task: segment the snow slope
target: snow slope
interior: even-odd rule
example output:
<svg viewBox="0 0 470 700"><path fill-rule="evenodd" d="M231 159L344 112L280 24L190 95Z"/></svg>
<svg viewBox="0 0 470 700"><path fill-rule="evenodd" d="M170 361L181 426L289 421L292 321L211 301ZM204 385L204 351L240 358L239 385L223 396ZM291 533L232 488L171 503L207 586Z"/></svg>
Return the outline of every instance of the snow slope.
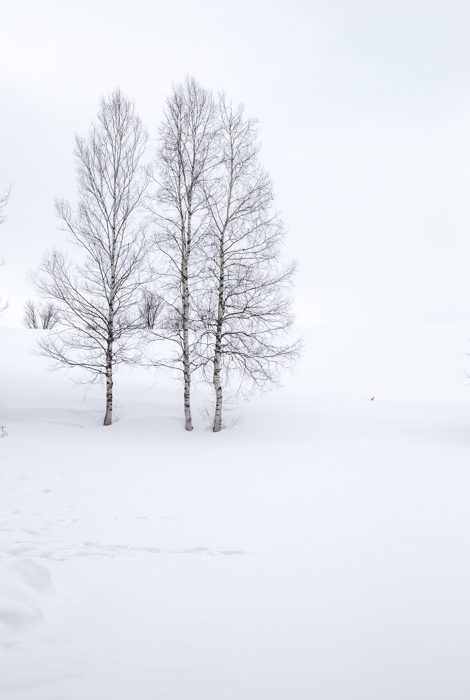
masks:
<svg viewBox="0 0 470 700"><path fill-rule="evenodd" d="M284 389L240 405L241 421L215 436L195 408L196 430L190 434L183 431L180 389L176 383L139 372L119 375L116 384L116 423L102 429L103 390L74 388L68 376L47 374L44 360L28 353L36 331L0 329L2 353L0 422L9 434L0 441L0 698L10 700L465 700L470 696L470 389L466 389L470 325L321 326L306 329L306 351L296 375L286 378ZM198 391L194 403L202 409L207 399Z"/></svg>

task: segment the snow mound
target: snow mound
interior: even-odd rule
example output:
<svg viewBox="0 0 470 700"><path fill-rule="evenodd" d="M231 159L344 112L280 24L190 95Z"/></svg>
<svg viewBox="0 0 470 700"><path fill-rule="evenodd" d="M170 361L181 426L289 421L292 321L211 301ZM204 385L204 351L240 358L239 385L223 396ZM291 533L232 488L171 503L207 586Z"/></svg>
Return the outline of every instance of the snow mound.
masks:
<svg viewBox="0 0 470 700"><path fill-rule="evenodd" d="M44 596L49 594L54 590L51 581L51 571L45 566L29 558L17 558L0 565L0 628L23 630L43 617L43 608L42 603Z"/></svg>

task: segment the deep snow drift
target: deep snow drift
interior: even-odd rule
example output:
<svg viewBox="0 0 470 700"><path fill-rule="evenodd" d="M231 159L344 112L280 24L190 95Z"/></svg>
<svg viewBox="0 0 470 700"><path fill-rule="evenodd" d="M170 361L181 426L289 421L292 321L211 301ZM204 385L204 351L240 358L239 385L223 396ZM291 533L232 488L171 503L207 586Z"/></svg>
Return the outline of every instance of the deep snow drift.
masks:
<svg viewBox="0 0 470 700"><path fill-rule="evenodd" d="M184 433L179 384L141 372L117 375L115 425L103 429L104 391L74 387L67 375L48 375L45 361L28 353L35 331L1 329L1 422L7 434L0 442L0 696L8 700L424 700L466 700L470 695L470 387L466 388L470 326L441 324L362 327L314 327L306 331L306 352L295 376L285 378L285 389L240 404L241 422L217 435L205 430L208 421L197 415L206 402L203 393L195 394L195 432Z"/></svg>

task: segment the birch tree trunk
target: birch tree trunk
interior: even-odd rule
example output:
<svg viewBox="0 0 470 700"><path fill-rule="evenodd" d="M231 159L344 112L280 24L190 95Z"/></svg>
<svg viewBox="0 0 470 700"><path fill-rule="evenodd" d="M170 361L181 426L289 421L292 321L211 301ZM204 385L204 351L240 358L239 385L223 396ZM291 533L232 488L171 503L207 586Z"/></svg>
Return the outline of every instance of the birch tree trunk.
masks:
<svg viewBox="0 0 470 700"><path fill-rule="evenodd" d="M113 226L112 231L111 262L111 276L110 293L108 313L108 329L106 355L106 365L105 369L106 381L106 407L103 425L107 426L112 424L113 402L113 352L114 330L114 305L116 281L115 276L115 226Z"/></svg>
<svg viewBox="0 0 470 700"><path fill-rule="evenodd" d="M108 426L112 424L113 402L113 374L112 351L112 342L108 342L108 347L106 355L106 407L103 425Z"/></svg>
<svg viewBox="0 0 470 700"><path fill-rule="evenodd" d="M183 366L184 388L184 404L185 430L189 431L193 431L191 412L191 380L190 361L189 330L190 296L188 278L188 265L191 246L191 218L189 214L188 219L188 225L185 239L182 242L182 262L181 266L182 272L182 314L183 336Z"/></svg>
<svg viewBox="0 0 470 700"><path fill-rule="evenodd" d="M219 274L218 303L217 321L215 337L214 358L214 366L213 383L216 396L213 432L219 432L222 428L222 421L223 393L221 377L222 341L222 337L224 314L224 290L225 268L225 258L224 254L225 230L222 228L220 239Z"/></svg>

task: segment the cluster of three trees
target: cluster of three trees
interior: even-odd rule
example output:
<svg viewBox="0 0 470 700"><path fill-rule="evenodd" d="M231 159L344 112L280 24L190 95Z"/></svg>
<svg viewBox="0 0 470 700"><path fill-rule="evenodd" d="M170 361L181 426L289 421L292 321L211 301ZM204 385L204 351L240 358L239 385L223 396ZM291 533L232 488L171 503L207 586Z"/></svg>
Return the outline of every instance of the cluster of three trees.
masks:
<svg viewBox="0 0 470 700"><path fill-rule="evenodd" d="M174 87L166 105L157 152L152 165L141 165L149 138L130 101L118 90L101 100L98 118L86 139L76 137L75 159L80 197L75 214L63 199L56 202L57 211L82 259L74 262L65 253L54 250L47 254L34 280L39 293L58 307L61 325L41 341L41 351L57 365L86 369L88 381L106 380L105 426L112 423L114 369L121 363L133 363L149 340L170 340L175 352L156 363L181 370L183 376L185 428L192 431L191 384L196 373L213 384L215 395L214 432L221 430L223 389L234 378L246 392L278 382L279 370L290 365L299 353L299 342L288 342L287 333L292 324L289 291L296 265L281 266L280 247L285 231L274 211L272 183L258 161L257 122L244 114L243 107L234 108L223 94L216 98L191 78Z"/></svg>

